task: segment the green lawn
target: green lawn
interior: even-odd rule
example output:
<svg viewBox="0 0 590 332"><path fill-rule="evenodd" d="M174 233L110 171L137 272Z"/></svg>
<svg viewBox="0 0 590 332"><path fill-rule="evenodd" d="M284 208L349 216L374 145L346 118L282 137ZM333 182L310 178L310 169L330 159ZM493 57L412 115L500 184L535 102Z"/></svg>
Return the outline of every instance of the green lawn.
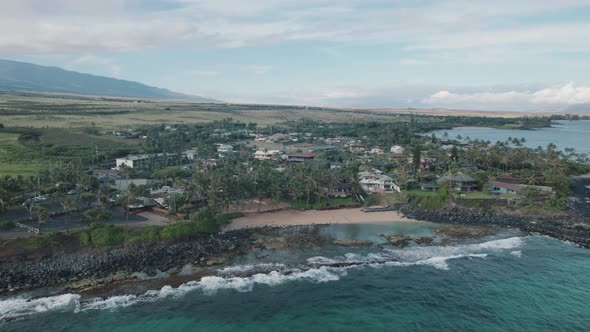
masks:
<svg viewBox="0 0 590 332"><path fill-rule="evenodd" d="M37 153L33 150L21 144L18 140L19 134L11 133L0 133L0 176L8 175L13 176L19 176L17 175L27 176L36 175L41 166L42 162Z"/></svg>
<svg viewBox="0 0 590 332"><path fill-rule="evenodd" d="M440 194L437 192L429 192L423 191L420 189L411 189L406 191L406 193L409 195L414 195L418 197L438 197Z"/></svg>
<svg viewBox="0 0 590 332"><path fill-rule="evenodd" d="M511 194L502 194L498 195L483 191L477 191L479 192L463 193L454 193L455 198L468 199L488 199L507 198L513 198L517 197L517 195Z"/></svg>

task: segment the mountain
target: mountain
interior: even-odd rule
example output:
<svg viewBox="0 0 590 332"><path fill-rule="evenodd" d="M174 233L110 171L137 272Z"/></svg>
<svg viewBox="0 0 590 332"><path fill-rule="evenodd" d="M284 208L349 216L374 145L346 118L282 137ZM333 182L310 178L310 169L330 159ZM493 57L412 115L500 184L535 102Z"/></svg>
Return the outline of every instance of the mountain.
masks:
<svg viewBox="0 0 590 332"><path fill-rule="evenodd" d="M0 59L0 90L47 92L105 96L158 99L179 99L208 102L212 102L216 100L178 93L165 89L150 86L133 81L121 80L102 76L98 76L65 70L57 67L42 66L29 63L6 60Z"/></svg>

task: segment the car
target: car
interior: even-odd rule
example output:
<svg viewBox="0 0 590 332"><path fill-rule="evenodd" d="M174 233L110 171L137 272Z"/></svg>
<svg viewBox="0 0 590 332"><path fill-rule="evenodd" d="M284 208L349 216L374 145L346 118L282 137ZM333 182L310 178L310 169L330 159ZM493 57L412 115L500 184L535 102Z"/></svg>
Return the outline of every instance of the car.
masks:
<svg viewBox="0 0 590 332"><path fill-rule="evenodd" d="M71 190L66 193L69 195L75 195L77 193L76 190Z"/></svg>

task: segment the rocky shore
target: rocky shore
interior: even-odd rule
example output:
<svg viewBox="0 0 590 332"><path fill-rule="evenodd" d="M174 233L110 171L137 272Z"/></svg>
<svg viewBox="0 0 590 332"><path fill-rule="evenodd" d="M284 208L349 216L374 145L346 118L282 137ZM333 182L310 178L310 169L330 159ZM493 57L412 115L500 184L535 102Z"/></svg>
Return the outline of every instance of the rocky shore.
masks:
<svg viewBox="0 0 590 332"><path fill-rule="evenodd" d="M164 271L188 264L196 264L207 265L209 259L216 259L214 256L239 254L250 247L253 230L238 230L234 231L194 238L172 243L141 244L123 247L53 256L37 262L30 261L26 262L10 263L0 265L0 293L20 291L58 285L75 284L87 279L104 279L113 276L127 276L135 272L139 272L149 275L154 275L159 271Z"/></svg>
<svg viewBox="0 0 590 332"><path fill-rule="evenodd" d="M439 223L457 224L464 225L493 225L503 227L509 227L518 228L526 232L544 234L558 239L572 242L585 247L590 248L590 224L582 218L573 216L533 216L501 213L490 210L459 208L455 208L435 210L425 210L406 205L399 209L406 217L414 219Z"/></svg>

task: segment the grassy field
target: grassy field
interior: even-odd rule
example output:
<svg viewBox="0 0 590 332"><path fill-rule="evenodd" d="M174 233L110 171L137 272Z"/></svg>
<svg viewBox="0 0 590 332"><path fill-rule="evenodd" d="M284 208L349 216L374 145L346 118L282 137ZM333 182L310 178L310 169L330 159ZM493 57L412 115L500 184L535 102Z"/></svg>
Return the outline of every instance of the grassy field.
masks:
<svg viewBox="0 0 590 332"><path fill-rule="evenodd" d="M33 150L21 144L18 140L19 134L7 133L0 133L0 176L6 175L15 176L21 175L26 176L36 175L41 166L43 160L39 158L37 153Z"/></svg>
<svg viewBox="0 0 590 332"><path fill-rule="evenodd" d="M112 161L112 157L106 160L104 156L115 151L133 151L138 141L118 138L109 134L99 135L93 135L82 132L76 129L45 128L39 129L15 128L0 129L0 176L31 176L36 175L41 168L46 167L52 162L82 159L90 161L97 154L103 157L98 162ZM34 133L39 140L19 141L19 136L24 133Z"/></svg>
<svg viewBox="0 0 590 332"><path fill-rule="evenodd" d="M143 100L79 96L67 96L25 93L0 93L0 120L5 126L16 127L55 128L76 128L94 125L107 129L118 129L146 125L152 125L164 123L173 124L182 124L201 123L230 118L236 121L253 122L264 125L309 118L326 121L345 122L357 119L392 120L396 118L396 114L383 114L369 111L320 108L312 108L293 106L197 103L181 101Z"/></svg>

